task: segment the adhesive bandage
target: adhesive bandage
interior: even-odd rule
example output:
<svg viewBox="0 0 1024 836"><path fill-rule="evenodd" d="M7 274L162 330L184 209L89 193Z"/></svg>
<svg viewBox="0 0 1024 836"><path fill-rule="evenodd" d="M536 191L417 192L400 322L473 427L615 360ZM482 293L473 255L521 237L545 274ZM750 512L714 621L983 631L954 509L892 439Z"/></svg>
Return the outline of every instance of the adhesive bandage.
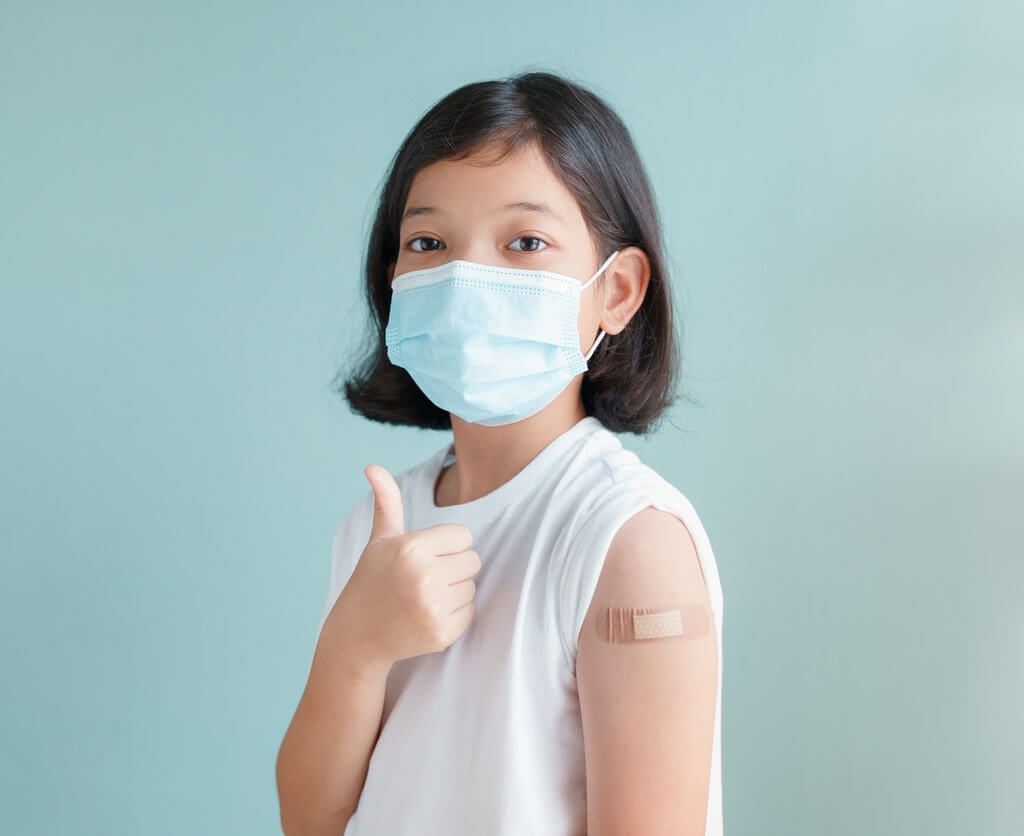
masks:
<svg viewBox="0 0 1024 836"><path fill-rule="evenodd" d="M661 639L690 639L707 635L709 631L708 611L704 605L697 604L663 608L606 608L597 622L597 628L600 639L610 643L634 642Z"/></svg>

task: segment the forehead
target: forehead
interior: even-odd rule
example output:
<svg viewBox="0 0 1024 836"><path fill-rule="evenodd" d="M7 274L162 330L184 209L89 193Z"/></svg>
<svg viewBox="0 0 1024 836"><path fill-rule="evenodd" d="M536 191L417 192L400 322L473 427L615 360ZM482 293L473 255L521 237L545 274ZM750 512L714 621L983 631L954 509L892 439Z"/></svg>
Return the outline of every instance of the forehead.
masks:
<svg viewBox="0 0 1024 836"><path fill-rule="evenodd" d="M498 158L504 146L492 144L483 147L470 156L459 160L441 160L423 168L414 176L403 213L413 207L436 207L446 214L468 217L488 216L510 203L526 203L545 204L567 224L584 226L584 219L576 199L549 165L538 144L532 141ZM414 221L414 217L404 219L403 223Z"/></svg>

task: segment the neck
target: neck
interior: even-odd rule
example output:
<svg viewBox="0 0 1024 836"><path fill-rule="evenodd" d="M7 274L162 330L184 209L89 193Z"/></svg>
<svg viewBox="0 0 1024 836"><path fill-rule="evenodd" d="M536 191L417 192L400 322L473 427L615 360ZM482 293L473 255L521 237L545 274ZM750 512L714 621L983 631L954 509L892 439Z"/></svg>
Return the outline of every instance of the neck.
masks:
<svg viewBox="0 0 1024 836"><path fill-rule="evenodd" d="M508 425L492 427L466 422L452 414L453 442L456 461L442 472L435 489L435 503L440 506L470 502L486 495L514 477L556 438L587 416L576 389L576 398L559 398L529 418Z"/></svg>

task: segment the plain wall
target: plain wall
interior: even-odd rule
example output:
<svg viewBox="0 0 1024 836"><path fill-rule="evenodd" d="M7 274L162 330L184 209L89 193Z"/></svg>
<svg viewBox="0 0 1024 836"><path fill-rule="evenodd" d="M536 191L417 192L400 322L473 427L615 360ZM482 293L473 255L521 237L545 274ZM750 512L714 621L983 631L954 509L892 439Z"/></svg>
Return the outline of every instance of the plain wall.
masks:
<svg viewBox="0 0 1024 836"><path fill-rule="evenodd" d="M329 386L365 327L360 268L372 209L388 160L430 104L460 84L531 69L561 71L605 96L631 127L659 198L685 350L684 386L700 405L680 404L653 439L621 438L695 503L715 549L725 594L723 768L726 832L731 836L1012 835L1022 832L1024 578L1020 526L1024 489L1024 98L1024 13L1019 3L869 3L524 3L488 9L476 3L0 3L0 707L0 832L24 834L268 834L280 832L273 764L303 687L328 581L331 533L368 484L361 470L372 461L398 472L440 448L446 435L373 424L351 413Z"/></svg>

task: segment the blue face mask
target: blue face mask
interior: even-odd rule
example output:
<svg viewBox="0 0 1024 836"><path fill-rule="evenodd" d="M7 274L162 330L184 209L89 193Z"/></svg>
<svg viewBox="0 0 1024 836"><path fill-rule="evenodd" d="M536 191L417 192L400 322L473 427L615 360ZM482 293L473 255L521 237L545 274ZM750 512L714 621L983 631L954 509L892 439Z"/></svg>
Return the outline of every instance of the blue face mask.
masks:
<svg viewBox="0 0 1024 836"><path fill-rule="evenodd" d="M549 271L506 268L455 259L437 267L408 272L394 278L389 319L386 330L387 355L392 363L405 369L432 403L468 422L491 426L510 424L531 416L553 401L576 375L588 369L587 362L605 334L602 329L585 357L580 353L578 322L581 292L605 270L618 251L611 254L592 277L582 284L577 278Z"/></svg>

